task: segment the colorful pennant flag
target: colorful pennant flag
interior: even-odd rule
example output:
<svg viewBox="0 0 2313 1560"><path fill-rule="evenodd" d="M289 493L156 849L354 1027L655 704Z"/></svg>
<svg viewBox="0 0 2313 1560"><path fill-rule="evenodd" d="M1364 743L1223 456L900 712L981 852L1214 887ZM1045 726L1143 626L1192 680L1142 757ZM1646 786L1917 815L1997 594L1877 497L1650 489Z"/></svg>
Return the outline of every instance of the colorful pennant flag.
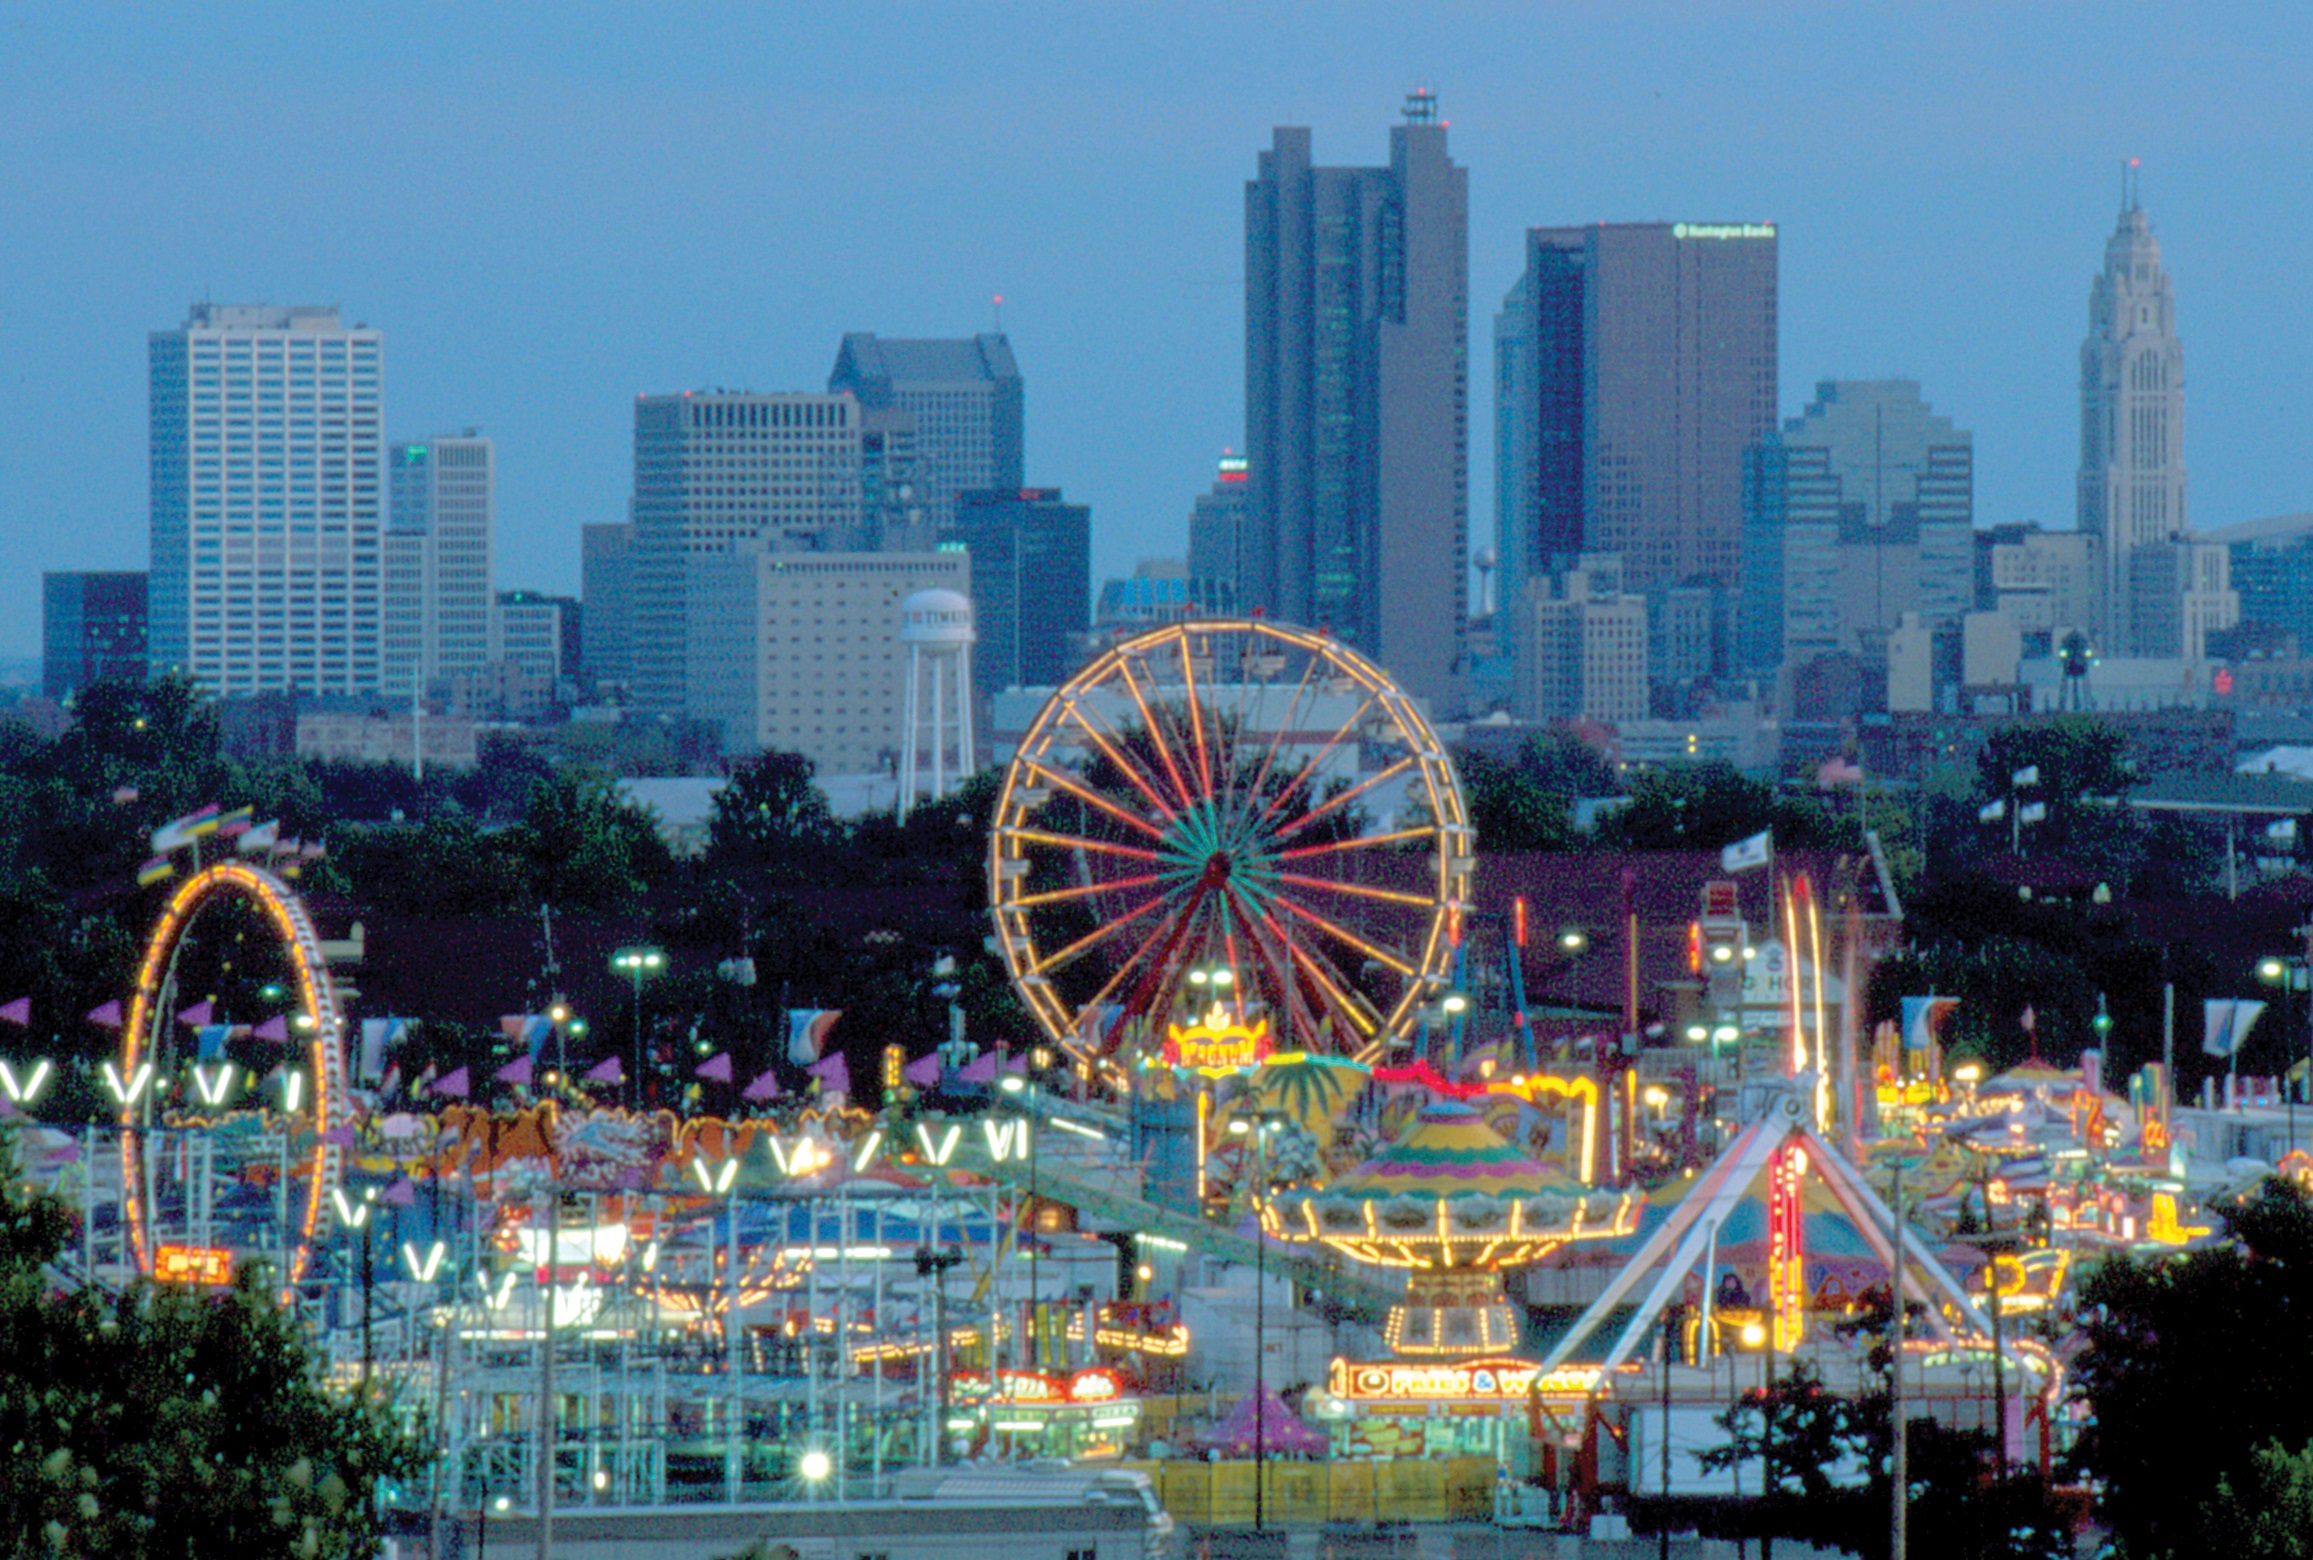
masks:
<svg viewBox="0 0 2313 1560"><path fill-rule="evenodd" d="M254 808L245 805L223 814L219 817L213 831L221 839L233 839L250 830Z"/></svg>
<svg viewBox="0 0 2313 1560"><path fill-rule="evenodd" d="M157 856L150 859L139 868L135 879L139 886L149 886L172 877L175 873L175 866L167 856Z"/></svg>
<svg viewBox="0 0 2313 1560"><path fill-rule="evenodd" d="M286 1043L289 1038L286 1015L276 1015L255 1026L251 1033L254 1039L275 1043Z"/></svg>
<svg viewBox="0 0 2313 1560"><path fill-rule="evenodd" d="M87 1021L104 1027L119 1028L124 1023L121 1005L118 1000L112 1000L87 1013Z"/></svg>
<svg viewBox="0 0 2313 1560"><path fill-rule="evenodd" d="M841 1010L789 1009L788 1014L789 1033L788 1056L791 1064L806 1067L818 1060L824 1049L827 1036L841 1016Z"/></svg>
<svg viewBox="0 0 2313 1560"><path fill-rule="evenodd" d="M270 820L240 833L235 842L236 851L243 854L253 854L273 850L278 843L280 827L279 820Z"/></svg>
<svg viewBox="0 0 2313 1560"><path fill-rule="evenodd" d="M214 832L219 812L216 803L162 825L153 832L150 839L151 848L156 857L164 857L176 850L188 847L203 835Z"/></svg>
<svg viewBox="0 0 2313 1560"><path fill-rule="evenodd" d="M16 999L0 1007L0 1020L21 1026L29 1026L31 1010L29 997Z"/></svg>
<svg viewBox="0 0 2313 1560"><path fill-rule="evenodd" d="M2227 999L2209 999L2204 1002L2204 1052L2212 1056L2231 1057L2237 1054L2266 1004L2259 1000Z"/></svg>
<svg viewBox="0 0 2313 1560"><path fill-rule="evenodd" d="M178 1022L197 1029L210 1023L213 1016L213 1005L210 1000L205 999L178 1011L175 1016Z"/></svg>
<svg viewBox="0 0 2313 1560"><path fill-rule="evenodd" d="M623 1083L623 1070L620 1057L614 1054L587 1070L582 1076L583 1080L590 1083L617 1085Z"/></svg>
<svg viewBox="0 0 2313 1560"><path fill-rule="evenodd" d="M1942 1027L1959 1005L1959 998L1926 995L1901 997L1902 1019L1902 1043L1906 1049L1924 1051L1939 1039Z"/></svg>
<svg viewBox="0 0 2313 1560"><path fill-rule="evenodd" d="M728 1084L734 1081L733 1065L730 1053L726 1051L717 1054L693 1070L698 1078L718 1081Z"/></svg>
<svg viewBox="0 0 2313 1560"><path fill-rule="evenodd" d="M553 1022L550 1016L534 1014L502 1015L500 1020L502 1032L509 1043L523 1046L534 1061L539 1056L546 1041L552 1034Z"/></svg>
<svg viewBox="0 0 2313 1560"><path fill-rule="evenodd" d="M820 1081L822 1094L826 1096L848 1096L851 1090L847 1057L842 1053L837 1051L806 1069L809 1074Z"/></svg>
<svg viewBox="0 0 2313 1560"><path fill-rule="evenodd" d="M433 1095L442 1097L465 1098L470 1095L469 1068L462 1066L442 1076L433 1083L430 1091Z"/></svg>
<svg viewBox="0 0 2313 1560"><path fill-rule="evenodd" d="M495 1081L526 1087L532 1084L535 1067L534 1058L524 1054L497 1070L493 1075Z"/></svg>
<svg viewBox="0 0 2313 1560"><path fill-rule="evenodd" d="M741 1098L748 1102L762 1103L782 1097L784 1090L774 1069L766 1069L751 1082L741 1093Z"/></svg>
<svg viewBox="0 0 2313 1560"><path fill-rule="evenodd" d="M940 1081L942 1066L939 1056L933 1053L908 1064L903 1070L903 1078L910 1084L920 1088L935 1088Z"/></svg>

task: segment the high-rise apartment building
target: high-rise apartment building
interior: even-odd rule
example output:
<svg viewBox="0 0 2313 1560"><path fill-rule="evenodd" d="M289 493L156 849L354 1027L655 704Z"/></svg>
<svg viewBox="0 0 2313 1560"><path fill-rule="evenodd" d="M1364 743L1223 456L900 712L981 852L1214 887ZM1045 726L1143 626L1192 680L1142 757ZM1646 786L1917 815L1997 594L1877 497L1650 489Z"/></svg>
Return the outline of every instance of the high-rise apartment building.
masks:
<svg viewBox="0 0 2313 1560"><path fill-rule="evenodd" d="M1246 188L1246 426L1251 499L1238 559L1240 595L1246 607L1333 631L1380 661L1405 688L1445 711L1456 706L1467 619L1467 173L1452 162L1433 96L1417 92L1391 133L1387 167L1315 167L1307 128L1279 127Z"/></svg>
<svg viewBox="0 0 2313 1560"><path fill-rule="evenodd" d="M185 672L218 696L290 688L323 695L370 693L379 681L385 500L381 333L364 325L345 326L336 308L217 305L194 304L184 325L149 337L151 506L150 663L157 673Z"/></svg>
<svg viewBox="0 0 2313 1560"><path fill-rule="evenodd" d="M43 574L42 694L59 700L106 678L141 680L146 676L148 644L147 577L143 572L52 572Z"/></svg>
<svg viewBox="0 0 2313 1560"><path fill-rule="evenodd" d="M678 714L686 710L685 567L692 558L741 551L856 551L863 543L861 406L851 394L763 394L717 391L638 397L635 424L631 614L628 627L635 702L648 712Z"/></svg>
<svg viewBox="0 0 2313 1560"><path fill-rule="evenodd" d="M962 494L955 521L941 541L970 553L970 590L977 636L973 657L976 683L989 695L1010 687L1055 685L1076 671L1090 625L1090 508L1064 502L1058 489L1022 489L1007 491L973 491Z"/></svg>
<svg viewBox="0 0 2313 1560"><path fill-rule="evenodd" d="M493 607L489 659L514 663L523 673L551 684L577 679L584 659L580 603L572 598L525 590L497 591Z"/></svg>
<svg viewBox="0 0 2313 1560"><path fill-rule="evenodd" d="M2089 332L2081 348L2081 455L2078 479L2078 529L2098 539L2103 555L2104 610L2098 637L2106 654L2160 658L2201 652L2178 641L2180 617L2174 604L2157 600L2175 589L2181 565L2163 556L2187 528L2182 346L2176 331L2173 288L2161 262L2159 245L2129 181L2100 272L2091 287Z"/></svg>
<svg viewBox="0 0 2313 1560"><path fill-rule="evenodd" d="M1018 489L1024 482L1024 385L1006 336L995 333L960 339L882 339L869 332L845 335L829 380L829 392L847 392L872 412L900 411L912 421L913 480L926 521L934 533L953 519L960 494L969 489Z"/></svg>
<svg viewBox="0 0 2313 1560"><path fill-rule="evenodd" d="M1747 454L1743 552L1761 565L1743 580L1739 637L1747 671L1762 674L1834 653L1852 653L1877 672L1886 670L1888 636L1909 613L1926 633L1954 628L1974 603L1976 562L1973 534L1972 436L1933 412L1914 381L1823 381L1805 411Z"/></svg>
<svg viewBox="0 0 2313 1560"><path fill-rule="evenodd" d="M1563 570L1529 579L1514 609L1526 618L1524 638L1530 650L1518 667L1515 699L1520 715L1531 720L1572 718L1611 723L1645 720L1650 716L1649 631L1647 599L1624 591L1620 561L1610 555L1576 555Z"/></svg>
<svg viewBox="0 0 2313 1560"><path fill-rule="evenodd" d="M384 584L380 692L402 701L426 692L436 680L475 674L491 661L494 500L494 448L491 441L468 429L464 434L393 445L388 452L390 519L384 542Z"/></svg>
<svg viewBox="0 0 2313 1560"><path fill-rule="evenodd" d="M1745 450L1775 430L1777 386L1777 237L1772 223L1643 223L1531 229L1526 238L1526 268L1496 317L1497 519L1502 601L1519 601L1528 579L1553 573L1580 552L1618 553L1629 590L1638 593L1705 579L1732 593L1745 587L1740 554ZM1506 649L1517 655L1518 613L1504 622Z"/></svg>
<svg viewBox="0 0 2313 1560"><path fill-rule="evenodd" d="M588 523L581 527L581 599L586 629L582 657L583 674L597 685L598 696L612 690L632 691L633 665L629 626L632 607L632 525L625 523Z"/></svg>
<svg viewBox="0 0 2313 1560"><path fill-rule="evenodd" d="M1196 580L1227 580L1233 602L1239 578L1243 536L1250 516L1252 498L1247 458L1227 451L1219 459L1212 489L1193 500L1189 524L1187 574Z"/></svg>

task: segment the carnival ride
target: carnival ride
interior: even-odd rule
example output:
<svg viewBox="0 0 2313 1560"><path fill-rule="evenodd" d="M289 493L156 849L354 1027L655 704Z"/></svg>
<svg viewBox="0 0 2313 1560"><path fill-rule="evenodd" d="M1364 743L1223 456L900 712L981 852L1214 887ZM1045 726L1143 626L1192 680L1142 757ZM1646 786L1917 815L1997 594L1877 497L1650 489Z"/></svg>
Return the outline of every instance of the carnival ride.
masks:
<svg viewBox="0 0 2313 1560"><path fill-rule="evenodd" d="M1166 626L1125 640L1099 655L1053 694L1027 728L1003 778L987 865L991 908L1006 967L1046 1035L1123 1087L1117 1053L1153 1049L1154 1027L1224 991L1247 1024L1265 1027L1278 1051L1316 1050L1370 1061L1390 1055L1443 988L1451 955L1450 923L1468 901L1473 837L1452 761L1413 701L1371 662L1327 635L1259 619L1204 619Z"/></svg>

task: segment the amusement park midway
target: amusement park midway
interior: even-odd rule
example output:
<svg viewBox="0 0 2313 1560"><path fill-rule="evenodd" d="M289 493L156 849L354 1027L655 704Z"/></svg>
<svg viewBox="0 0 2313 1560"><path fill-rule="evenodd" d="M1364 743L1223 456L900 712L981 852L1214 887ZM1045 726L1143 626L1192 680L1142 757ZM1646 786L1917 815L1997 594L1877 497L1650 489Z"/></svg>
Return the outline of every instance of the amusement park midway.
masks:
<svg viewBox="0 0 2313 1560"><path fill-rule="evenodd" d="M0 1080L19 1174L63 1209L48 1285L126 1307L247 1306L285 1323L322 1399L361 1406L410 1452L349 1496L398 1555L1166 1555L1647 1552L2068 1553L2109 1531L2151 1555L2258 1477L2285 1478L2313 1434L2257 1384L2305 1348L2283 1327L2293 1241L2312 1254L2307 934L2249 896L2181 901L2073 879L2136 822L2125 807L2079 814L2071 863L2037 860L1916 794L1767 786L1724 770L1620 771L1569 733L1506 755L1430 715L1357 650L1320 631L1250 617L1192 620L1120 639L1050 691L979 772L937 778L908 818L844 824L777 754L733 772L681 856L607 782L527 771L508 810L339 818L221 756L180 689L92 696L83 745L174 723L166 776L56 746L54 796L109 867L52 901L57 948L0 962ZM2007 777L2107 738L2089 720L2018 728L1983 764ZM2158 1295L2227 1284L2230 1339ZM192 773L225 793L156 815Z"/></svg>

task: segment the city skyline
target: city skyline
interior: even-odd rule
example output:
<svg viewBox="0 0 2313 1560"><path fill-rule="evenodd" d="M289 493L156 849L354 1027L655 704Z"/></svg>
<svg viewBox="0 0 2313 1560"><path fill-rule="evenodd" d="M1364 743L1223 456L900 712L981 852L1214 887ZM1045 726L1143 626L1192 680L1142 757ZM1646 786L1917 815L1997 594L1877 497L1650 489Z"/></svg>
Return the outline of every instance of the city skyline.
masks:
<svg viewBox="0 0 2313 1560"><path fill-rule="evenodd" d="M1906 377L1978 437L1978 522L2071 520L2081 295L2118 208L2120 161L2135 154L2191 350L2192 520L2203 529L2312 506L2287 459L2313 428L2288 347L2306 314L2274 258L2313 210L2290 171L2312 29L2284 12L2211 22L2129 7L2135 25L2082 30L2061 12L1960 17L1919 10L1821 28L1785 8L1722 6L1701 12L1465 11L1435 27L1377 9L1315 56L1287 18L1229 13L1228 49L1209 46L1224 12L1181 6L1138 20L1005 12L897 18L814 34L771 19L689 20L645 38L600 14L560 36L493 19L474 40L490 71L435 57L424 24L269 39L289 69L217 114L211 69L245 47L218 15L157 18L98 61L68 18L26 22L0 80L9 90L0 154L28 214L11 237L19 293L46 301L0 320L0 405L27 434L0 473L0 545L19 607L0 654L34 653L39 570L138 567L146 526L143 339L198 299L334 302L392 339L385 438L476 425L500 450L501 584L575 590L578 525L623 517L633 395L738 382L768 391L812 389L844 332L963 337L1002 324L1036 390L1026 468L1095 511L1094 577L1125 573L1140 554L1185 551L1185 515L1221 448L1242 442L1241 187L1277 125L1308 125L1326 160L1362 160L1406 90L1433 86L1470 180L1470 290L1485 308L1515 279L1525 228L1606 220L1774 220L1782 246L1781 417L1820 379ZM296 204L210 172L235 164L305 174ZM1493 490L1491 439L1471 439L1469 482L1482 505ZM1489 428L1490 394L1473 385L1472 419ZM1470 369L1492 379L1482 334Z"/></svg>

